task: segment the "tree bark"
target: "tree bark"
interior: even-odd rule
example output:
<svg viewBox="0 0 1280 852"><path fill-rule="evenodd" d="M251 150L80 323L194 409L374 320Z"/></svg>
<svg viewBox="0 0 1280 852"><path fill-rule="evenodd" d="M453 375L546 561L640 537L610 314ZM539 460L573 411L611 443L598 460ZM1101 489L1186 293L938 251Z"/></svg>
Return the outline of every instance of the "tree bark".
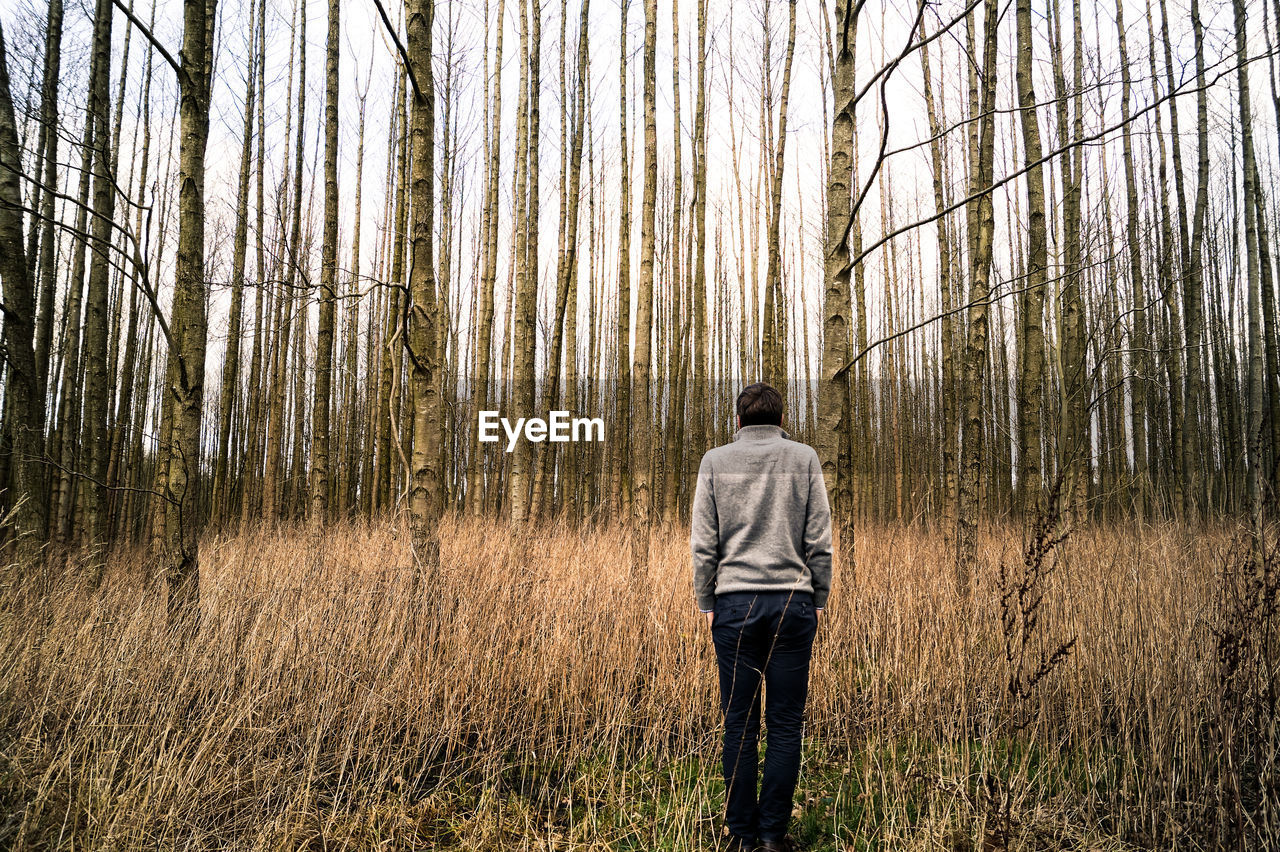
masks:
<svg viewBox="0 0 1280 852"><path fill-rule="evenodd" d="M109 447L108 416L108 290L111 271L115 198L108 124L110 111L109 98L111 34L114 9L110 0L97 0L93 42L94 74L90 81L90 106L85 120L94 122L93 183L93 212L89 245L91 253L86 299L84 345L85 370L84 413L81 444L85 452L84 472L88 475L79 487L84 509L84 528L89 542L96 546L103 540L107 503L106 487Z"/></svg>
<svg viewBox="0 0 1280 852"><path fill-rule="evenodd" d="M522 30L522 53L527 64L526 91L521 94L528 111L520 114L526 135L517 154L523 166L524 183L520 188L522 214L517 217L523 227L517 230L520 256L516 264L513 345L514 370L513 381L513 400L517 418L533 416L535 404L536 321L539 247L537 222L539 217L539 127L541 0L525 0L528 10ZM509 495L511 521L520 525L529 519L531 477L536 460L530 441L520 441L512 455Z"/></svg>
<svg viewBox="0 0 1280 852"><path fill-rule="evenodd" d="M39 248L39 294L35 349L36 390L43 410L49 385L49 370L53 323L56 274L55 233L55 199L53 191L44 191L41 195L41 234ZM50 0L47 22L45 64L42 95L42 131L46 137L43 166L43 180L46 190L58 186L59 117L58 100L61 69L61 49L63 10L62 0ZM45 439L41 434L39 447L43 452ZM41 503L46 498L42 492Z"/></svg>
<svg viewBox="0 0 1280 852"><path fill-rule="evenodd" d="M179 229L172 322L175 367L169 392L174 398L173 432L165 497L173 508L167 515L165 538L165 567L168 611L171 622L196 614L199 601L198 521L197 500L200 482L200 441L207 325L207 286L204 276L204 178L209 119L209 97L212 68L208 23L216 16L216 0L184 0L184 35L179 76Z"/></svg>
<svg viewBox="0 0 1280 852"><path fill-rule="evenodd" d="M325 147L324 162L324 212L317 339L316 379L312 403L312 427L309 513L313 530L321 528L327 520L330 482L330 409L332 390L334 335L337 287L338 197L337 169L340 39L339 0L329 0L326 58L326 100L324 130Z"/></svg>
<svg viewBox="0 0 1280 852"><path fill-rule="evenodd" d="M485 200L482 212L481 237L483 249L483 263L476 349L476 374L474 382L478 410L489 409L493 367L493 349L494 299L496 282L498 245L497 209L501 176L501 113L503 44L505 25L505 0L498 0L495 30L495 52L492 75L492 97ZM482 515L486 508L485 489L494 484L485 480L489 457L483 445L477 443L469 475L468 499L473 516Z"/></svg>
<svg viewBox="0 0 1280 852"><path fill-rule="evenodd" d="M970 220L976 229L970 236L970 291L969 326L963 364L961 457L958 507L958 549L956 567L956 590L963 601L971 598L971 579L976 558L976 530L980 510L979 491L983 470L983 426L982 395L987 352L989 280L994 226L993 204L990 191L969 203L975 207ZM975 117L979 133L970 181L971 196L991 186L993 170L998 6L998 0L984 0L985 13L981 104Z"/></svg>
<svg viewBox="0 0 1280 852"><path fill-rule="evenodd" d="M841 372L846 362L851 302L848 244L843 235L850 229L854 148L854 45L851 19L856 13L853 0L840 0L836 6L835 59L833 85L835 105L827 186L825 281L823 306L822 379L819 389L816 447L822 467L829 504L836 519L846 521L851 508L840 497L840 481L850 474L838 466L840 435L852 427L847 406L847 371Z"/></svg>
<svg viewBox="0 0 1280 852"><path fill-rule="evenodd" d="M645 155L644 180L642 199L640 277L637 299L635 340L632 374L634 388L630 426L634 436L633 556L635 565L647 565L648 528L652 520L652 478L651 343L653 316L657 170L656 95L657 0L645 0L645 18L643 96Z"/></svg>
<svg viewBox="0 0 1280 852"><path fill-rule="evenodd" d="M406 0L408 66L417 81L412 101L410 140L413 150L410 180L412 230L410 251L408 324L406 346L410 361L413 393L413 435L411 467L410 517L418 577L436 570L439 559L439 520L443 509L440 461L440 411L438 374L436 286L433 255L434 195L434 91L432 61L432 24L435 0Z"/></svg>
<svg viewBox="0 0 1280 852"><path fill-rule="evenodd" d="M1028 220L1029 224L1026 272L1022 281L1021 312L1021 342L1017 391L1019 476L1019 507L1024 511L1033 511L1040 505L1043 479L1041 405L1044 382L1044 335L1043 330L1044 296L1047 279L1047 236L1043 173L1039 164L1042 154L1036 99L1032 77L1034 50L1030 0L1016 0L1017 59L1016 64L1016 84L1023 139L1024 158L1027 168Z"/></svg>
<svg viewBox="0 0 1280 852"><path fill-rule="evenodd" d="M789 0L789 25L786 57L784 65L777 134L776 149L773 154L773 169L770 181L771 191L768 225L764 315L764 372L767 381L775 383L781 391L785 400L787 396L787 369L786 358L787 344L786 313L783 297L780 234L785 154L788 110L795 45L797 6L796 0Z"/></svg>
<svg viewBox="0 0 1280 852"><path fill-rule="evenodd" d="M15 559L24 570L35 567L45 529L41 452L45 407L37 376L35 353L35 291L27 263L22 234L22 161L7 66L7 53L3 29L0 24L0 278L3 282L4 329L3 336L7 369L5 401L12 433L9 451L12 456L11 473L13 489L6 502L14 515Z"/></svg>
<svg viewBox="0 0 1280 852"><path fill-rule="evenodd" d="M1263 544L1263 507L1264 496L1263 441L1264 383L1263 372L1264 356L1259 259L1259 239L1256 203L1257 185L1257 172L1252 129L1252 113L1248 72L1247 13L1242 0L1233 0L1233 6L1237 55L1237 89L1241 142L1243 196L1246 255L1246 269L1247 349L1247 432L1246 436L1247 480L1247 495L1256 548L1260 555ZM1263 561L1260 557L1257 561L1257 571L1263 571Z"/></svg>
<svg viewBox="0 0 1280 852"><path fill-rule="evenodd" d="M224 353L218 413L218 448L214 471L214 510L219 519L227 517L231 476L229 471L232 428L237 397L240 361L244 285L248 235L248 211L251 169L256 75L256 31L251 10L250 43L241 152L232 253L232 292L226 348Z"/></svg>
<svg viewBox="0 0 1280 852"><path fill-rule="evenodd" d="M620 50L619 65L620 105L620 197L616 340L617 361L615 427L616 441L612 491L616 496L618 513L622 515L630 511L633 465L630 425L632 421L631 392L632 387L631 362L631 298L630 275L631 247L631 178L627 107L627 66L628 48L627 29L629 0L622 0L620 15Z"/></svg>

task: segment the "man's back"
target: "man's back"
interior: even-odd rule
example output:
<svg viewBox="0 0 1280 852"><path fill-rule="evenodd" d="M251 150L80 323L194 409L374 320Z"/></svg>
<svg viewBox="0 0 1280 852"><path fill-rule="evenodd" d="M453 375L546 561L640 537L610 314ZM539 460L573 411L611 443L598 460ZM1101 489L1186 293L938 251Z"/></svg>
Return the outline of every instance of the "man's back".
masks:
<svg viewBox="0 0 1280 852"><path fill-rule="evenodd" d="M711 611L717 595L733 592L812 591L815 608L824 607L830 586L831 564L830 513L818 457L812 447L790 440L780 426L753 425L740 428L733 443L710 450L701 461L692 513L691 548L693 556L695 593L700 610Z"/></svg>
<svg viewBox="0 0 1280 852"><path fill-rule="evenodd" d="M784 401L777 390L761 382L742 389L736 405L740 428L731 444L710 450L702 459L694 498L691 533L695 597L710 626L717 659L724 729L722 767L725 784L725 824L732 839L729 849L784 850L800 764L810 659L821 607L826 604L831 580L830 513L820 464L814 449L790 440L781 427ZM768 740L762 776L758 772L762 691Z"/></svg>

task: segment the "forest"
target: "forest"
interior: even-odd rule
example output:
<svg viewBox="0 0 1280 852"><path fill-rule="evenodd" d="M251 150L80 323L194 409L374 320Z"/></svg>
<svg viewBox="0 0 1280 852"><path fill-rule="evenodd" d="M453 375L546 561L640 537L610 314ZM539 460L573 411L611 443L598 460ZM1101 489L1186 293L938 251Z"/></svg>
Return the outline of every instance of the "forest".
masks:
<svg viewBox="0 0 1280 852"><path fill-rule="evenodd" d="M711 681L681 681L708 653L687 624L688 514L702 454L733 439L736 392L758 380L784 391L787 433L817 449L835 522L839 578L814 742L845 773L816 778L809 836L821 848L1063 848L1257 848L1280 837L1276 676L1280 673L1280 574L1275 495L1280 483L1280 255L1280 0L662 0L14 0L0 9L0 275L3 329L0 441L1 736L0 842L22 849L162 844L290 848L340 837L353 848L696 848L706 840L662 819L712 810L687 760L712 723ZM488 442L481 412L546 419L553 410L604 421L603 440ZM629 769L594 799L571 792L622 754ZM457 714L498 681L513 689L471 721ZM491 633L481 603L513 605L501 576L526 590ZM177 779L200 776L222 792L187 802ZM130 725L187 738L165 750L127 733ZM669 792L634 813L627 782Z"/></svg>

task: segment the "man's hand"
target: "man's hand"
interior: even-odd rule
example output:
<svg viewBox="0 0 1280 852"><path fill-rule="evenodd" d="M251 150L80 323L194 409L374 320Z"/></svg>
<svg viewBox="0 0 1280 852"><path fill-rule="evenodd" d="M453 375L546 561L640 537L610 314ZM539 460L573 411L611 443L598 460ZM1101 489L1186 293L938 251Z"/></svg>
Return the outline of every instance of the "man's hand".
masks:
<svg viewBox="0 0 1280 852"><path fill-rule="evenodd" d="M705 613L705 614L708 627L711 627L714 617L714 611L709 611Z"/></svg>

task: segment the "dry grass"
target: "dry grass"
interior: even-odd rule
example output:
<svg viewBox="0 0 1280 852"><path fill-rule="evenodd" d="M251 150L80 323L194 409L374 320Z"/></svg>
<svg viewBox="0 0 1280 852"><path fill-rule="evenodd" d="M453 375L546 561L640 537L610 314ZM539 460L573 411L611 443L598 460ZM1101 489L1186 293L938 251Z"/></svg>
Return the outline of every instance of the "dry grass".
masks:
<svg viewBox="0 0 1280 852"><path fill-rule="evenodd" d="M16 849L706 849L720 828L719 726L714 657L705 625L693 610L685 531L658 535L648 576L631 579L620 530L513 533L501 524L447 521L442 533L442 571L424 587L414 587L403 527L391 522L343 527L316 541L299 530L207 538L203 545L202 619L195 634L171 635L164 628L161 586L139 553L116 553L101 589L91 596L75 566L24 577L10 569L0 598L0 846ZM1080 530L1059 550L1026 651L1032 661L1074 636L1072 653L1017 703L1006 692L1009 673L996 566L1022 561L1017 533L987 534L973 604L964 607L951 591L949 554L943 538L904 526L861 530L855 568L842 569L816 643L797 833L818 849L1212 848L1226 837L1219 677L1220 569L1228 555L1230 531L1136 526ZM1274 813L1273 765L1233 770L1246 814ZM1265 735L1275 756L1275 721Z"/></svg>

